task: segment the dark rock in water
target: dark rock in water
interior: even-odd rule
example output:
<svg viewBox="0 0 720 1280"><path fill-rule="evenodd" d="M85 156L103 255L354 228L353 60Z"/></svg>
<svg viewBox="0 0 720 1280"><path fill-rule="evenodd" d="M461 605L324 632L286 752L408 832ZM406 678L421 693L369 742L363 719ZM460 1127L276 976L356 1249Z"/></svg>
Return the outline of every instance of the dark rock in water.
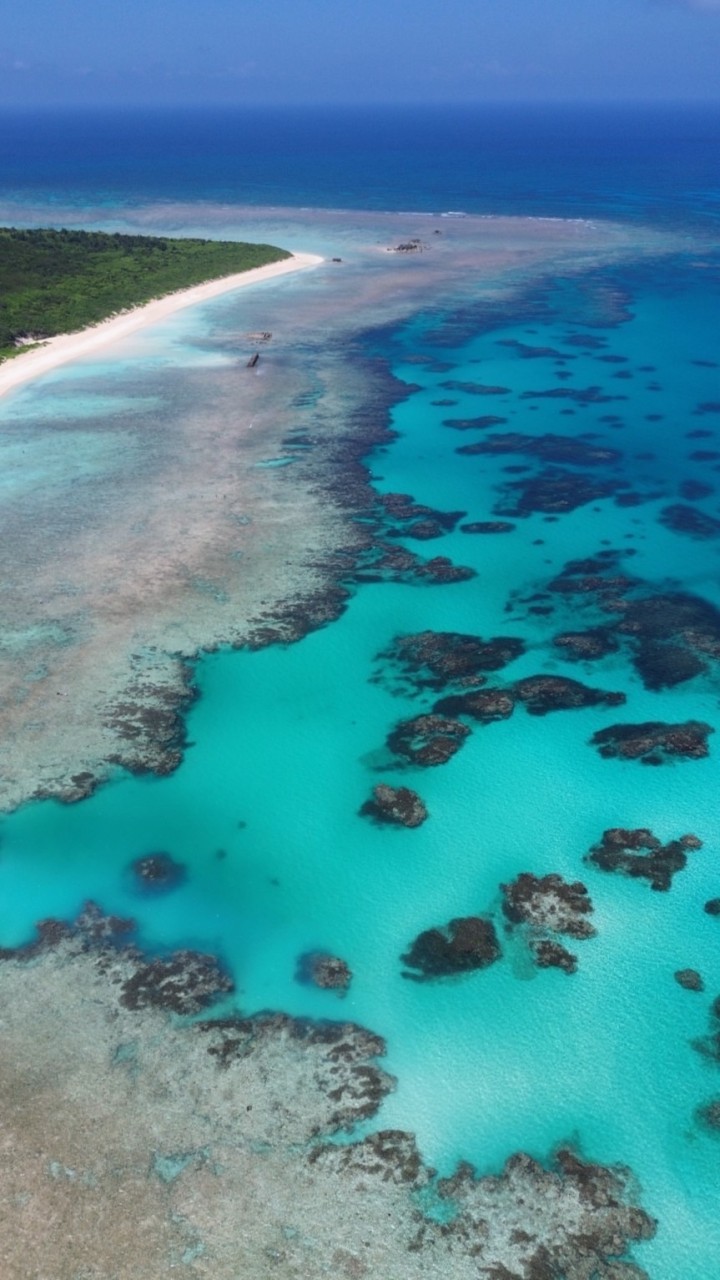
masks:
<svg viewBox="0 0 720 1280"><path fill-rule="evenodd" d="M704 1128L716 1136L720 1136L720 1098L716 1098L698 1107L695 1112L695 1118L702 1128Z"/></svg>
<svg viewBox="0 0 720 1280"><path fill-rule="evenodd" d="M534 390L528 390L521 393L520 399L569 399L577 403L585 405L593 405L628 399L623 395L611 395L604 393L601 387L595 385L585 388L557 387L538 391Z"/></svg>
<svg viewBox="0 0 720 1280"><path fill-rule="evenodd" d="M511 691L499 689L477 690L463 695L451 695L438 701L433 709L436 714L456 716L465 715L481 723L488 723L509 718L513 713L515 702Z"/></svg>
<svg viewBox="0 0 720 1280"><path fill-rule="evenodd" d="M694 652L683 645L670 644L648 639L640 644L634 658L634 665L646 688L656 691L665 688L673 687L708 671L707 664Z"/></svg>
<svg viewBox="0 0 720 1280"><path fill-rule="evenodd" d="M516 339L499 339L496 344L515 349L519 357L523 359L532 359L547 358L567 360L578 358L573 354L563 352L552 347L530 345Z"/></svg>
<svg viewBox="0 0 720 1280"><path fill-rule="evenodd" d="M627 488L627 482L590 476L580 473L572 473L556 468L548 469L525 480L509 483L505 488L505 496L496 505L494 510L498 515L527 516L533 513L561 514L604 498L614 496L621 488Z"/></svg>
<svg viewBox="0 0 720 1280"><path fill-rule="evenodd" d="M413 522L402 529L392 533L388 536L395 536L425 541L437 538L444 535L446 531L443 527L437 520L428 518L429 519L419 520Z"/></svg>
<svg viewBox="0 0 720 1280"><path fill-rule="evenodd" d="M516 529L516 525L507 521L478 521L474 522L470 522L460 526L460 532L467 534L490 534L511 533Z"/></svg>
<svg viewBox="0 0 720 1280"><path fill-rule="evenodd" d="M490 395L505 395L510 393L511 389L507 387L495 385L485 385L469 381L453 380L449 380L440 384L445 390L458 391L467 394L487 396Z"/></svg>
<svg viewBox="0 0 720 1280"><path fill-rule="evenodd" d="M357 566L350 578L358 583L379 582L437 585L455 583L476 577L476 570L470 567L454 565L447 557L436 556L430 560L424 561L407 549L388 542L378 541L359 556Z"/></svg>
<svg viewBox="0 0 720 1280"><path fill-rule="evenodd" d="M467 512L461 511L443 512L437 509L416 502L412 495L395 492L378 496L378 501L384 512L386 519L399 523L404 526L416 527L417 523L432 522L438 525L442 531L450 531ZM408 536L407 527L391 531L393 536Z"/></svg>
<svg viewBox="0 0 720 1280"><path fill-rule="evenodd" d="M705 904L704 909L705 913L714 916L720 917L720 897L708 900Z"/></svg>
<svg viewBox="0 0 720 1280"><path fill-rule="evenodd" d="M444 427L463 431L476 429L483 430L497 425L501 425L507 422L507 418L495 415L483 415L483 416L464 418L452 418L444 419L442 423Z"/></svg>
<svg viewBox="0 0 720 1280"><path fill-rule="evenodd" d="M713 517L692 507L681 504L675 504L662 509L659 516L659 522L669 529L677 533L683 534L695 540L710 540L720 536L720 521Z"/></svg>
<svg viewBox="0 0 720 1280"><path fill-rule="evenodd" d="M575 661L598 659L618 650L619 645L609 628L597 627L581 631L566 632L556 635L553 639L553 644L562 649L565 657Z"/></svg>
<svg viewBox="0 0 720 1280"><path fill-rule="evenodd" d="M524 678L515 682L512 686L513 696L524 704L529 714L536 715L544 715L552 711L603 705L615 706L625 704L626 694L595 689L567 677L538 675Z"/></svg>
<svg viewBox="0 0 720 1280"><path fill-rule="evenodd" d="M298 981L306 985L310 984L322 989L338 990L344 992L349 988L352 978L352 973L347 963L342 959L328 953L318 952L308 952L299 957L297 966L296 977Z"/></svg>
<svg viewBox="0 0 720 1280"><path fill-rule="evenodd" d="M137 887L153 893L162 893L178 887L185 881L187 873L185 865L174 860L171 855L165 852L156 852L137 859L130 864L129 869Z"/></svg>
<svg viewBox="0 0 720 1280"><path fill-rule="evenodd" d="M416 938L408 952L402 956L403 962L417 973L404 972L403 976L422 981L473 971L488 967L500 957L501 953L495 929L491 921L476 916L451 920L448 926L424 931Z"/></svg>
<svg viewBox="0 0 720 1280"><path fill-rule="evenodd" d="M429 815L423 802L416 792L406 787L395 788L385 783L381 783L373 788L373 798L365 802L360 810L361 814L372 817L377 821L413 828L422 824Z"/></svg>
<svg viewBox="0 0 720 1280"><path fill-rule="evenodd" d="M594 911L586 886L579 881L569 882L554 872L541 877L525 871L513 881L500 887L504 896L503 910L508 920L514 924L523 924L558 934L564 934L579 939L590 938L597 932L586 917Z"/></svg>
<svg viewBox="0 0 720 1280"><path fill-rule="evenodd" d="M700 992L704 991L704 983L700 973L695 969L680 969L673 974L676 981L683 989L696 992Z"/></svg>
<svg viewBox="0 0 720 1280"><path fill-rule="evenodd" d="M694 479L689 479L682 482L679 486L679 494L687 501L694 501L701 500L712 495L715 492L713 486L701 481Z"/></svg>
<svg viewBox="0 0 720 1280"><path fill-rule="evenodd" d="M458 721L438 714L428 713L398 724L388 737L387 741L390 751L424 767L445 764L460 748L470 733L469 729Z"/></svg>
<svg viewBox="0 0 720 1280"><path fill-rule="evenodd" d="M157 1008L180 1015L191 1015L199 1012L216 1001L220 995L234 990L233 982L214 956L190 950L179 950L168 956L159 957L138 965L136 972L122 983L120 1001L127 1009Z"/></svg>
<svg viewBox="0 0 720 1280"><path fill-rule="evenodd" d="M713 1000L710 1010L711 1029L708 1035L693 1041L693 1047L700 1053L716 1062L720 1062L720 995Z"/></svg>
<svg viewBox="0 0 720 1280"><path fill-rule="evenodd" d="M500 670L522 654L526 646L520 638L503 636L486 639L472 634L428 631L396 637L391 647L379 657L397 663L403 676L410 680L414 687L439 690L452 683L471 685L484 683L483 673Z"/></svg>
<svg viewBox="0 0 720 1280"><path fill-rule="evenodd" d="M520 454L538 458L549 463L559 463L580 466L597 466L617 462L622 456L619 450L589 443L577 437L568 437L549 433L541 436L534 436L516 432L508 432L456 449L457 454L478 455Z"/></svg>
<svg viewBox="0 0 720 1280"><path fill-rule="evenodd" d="M646 879L655 891L669 891L674 876L687 865L687 852L702 848L702 843L695 835L686 835L664 844L647 828L636 829L612 828L605 831L601 841L590 850L587 860L606 872L617 872L628 877Z"/></svg>
<svg viewBox="0 0 720 1280"><path fill-rule="evenodd" d="M540 968L558 968L568 974L576 973L578 965L577 957L561 944L555 941L547 939L542 939L535 941L531 941L530 946L533 953L536 965Z"/></svg>
<svg viewBox="0 0 720 1280"><path fill-rule="evenodd" d="M596 732L590 741L604 758L616 758L639 761L649 765L661 765L673 757L699 759L708 756L707 737L715 730L707 723L690 720L679 724L670 724L658 721L645 722L637 724L614 724Z"/></svg>

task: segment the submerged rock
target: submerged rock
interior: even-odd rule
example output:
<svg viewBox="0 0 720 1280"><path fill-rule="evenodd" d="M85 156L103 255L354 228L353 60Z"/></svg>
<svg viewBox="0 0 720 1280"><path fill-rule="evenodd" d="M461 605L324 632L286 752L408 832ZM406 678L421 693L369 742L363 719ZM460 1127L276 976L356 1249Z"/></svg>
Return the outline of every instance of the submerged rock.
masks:
<svg viewBox="0 0 720 1280"><path fill-rule="evenodd" d="M558 968L568 974L576 973L578 965L577 957L561 944L551 939L540 939L530 941L530 948L533 953L537 968Z"/></svg>
<svg viewBox="0 0 720 1280"><path fill-rule="evenodd" d="M604 871L615 872L632 878L648 880L652 889L659 891L669 891L675 875L687 865L687 852L702 848L702 843L696 836L687 834L664 844L647 828L633 829L613 828L605 831L600 842L593 846L586 859Z"/></svg>
<svg viewBox="0 0 720 1280"><path fill-rule="evenodd" d="M395 754L402 756L413 763L423 766L433 766L446 763L461 747L470 733L470 729L456 720L442 715L427 713L399 723L389 735L387 741L389 749Z"/></svg>
<svg viewBox="0 0 720 1280"><path fill-rule="evenodd" d="M433 928L420 933L408 951L402 957L403 962L414 972L404 972L403 976L419 981L424 981L473 971L488 967L500 958L501 950L493 923L480 916L452 919L447 926Z"/></svg>
<svg viewBox="0 0 720 1280"><path fill-rule="evenodd" d="M659 517L659 522L667 528L696 540L711 540L720 537L720 521L713 517L695 508L680 503L668 506L661 511Z"/></svg>
<svg viewBox="0 0 720 1280"><path fill-rule="evenodd" d="M352 978L352 973L346 961L329 953L315 951L302 954L298 960L296 975L297 980L304 984L310 984L322 989L338 990L344 993L349 988Z"/></svg>
<svg viewBox="0 0 720 1280"><path fill-rule="evenodd" d="M716 1136L720 1136L720 1098L715 1098L698 1107L695 1112L695 1118L700 1126Z"/></svg>
<svg viewBox="0 0 720 1280"><path fill-rule="evenodd" d="M516 525L508 521L496 520L494 521L479 521L469 522L460 526L460 532L466 534L486 534L484 535L510 533L516 529Z"/></svg>
<svg viewBox="0 0 720 1280"><path fill-rule="evenodd" d="M720 896L709 900L704 904L704 912L710 915L720 917Z"/></svg>
<svg viewBox="0 0 720 1280"><path fill-rule="evenodd" d="M700 992L704 991L704 983L701 974L696 970L688 968L675 971L674 976L675 980L683 989L696 992Z"/></svg>
<svg viewBox="0 0 720 1280"><path fill-rule="evenodd" d="M428 818L428 812L423 802L416 792L406 787L395 788L385 783L380 783L373 788L373 797L365 802L360 810L361 814L371 817L378 821L413 828L422 824Z"/></svg>
<svg viewBox="0 0 720 1280"><path fill-rule="evenodd" d="M639 761L648 765L660 765L674 757L698 759L708 756L707 738L714 731L712 726L704 722L691 720L677 724L655 721L632 724L614 724L596 732L590 741L604 758L616 758Z"/></svg>
<svg viewBox="0 0 720 1280"><path fill-rule="evenodd" d="M569 882L554 872L541 877L529 872L523 872L514 881L500 886L504 897L503 910L508 920L515 924L525 924L541 929L582 939L594 936L596 931L586 917L593 912L593 905L585 885L579 881Z"/></svg>
<svg viewBox="0 0 720 1280"><path fill-rule="evenodd" d="M603 705L615 706L625 704L626 694L595 689L567 677L539 675L525 678L515 682L512 687L513 695L524 704L529 714L536 715L544 715L552 711Z"/></svg>
<svg viewBox="0 0 720 1280"><path fill-rule="evenodd" d="M486 639L472 634L426 630L422 632L396 637L389 649L379 655L380 659L392 662L415 688L427 688L439 690L451 684L471 685L484 684L484 673L500 670L521 655L526 647L521 638L504 636Z"/></svg>
<svg viewBox="0 0 720 1280"><path fill-rule="evenodd" d="M157 1008L180 1015L196 1014L214 1003L221 995L234 990L234 983L214 956L190 950L179 950L168 956L160 957L139 964L134 974L122 983L120 1001L127 1009Z"/></svg>
<svg viewBox="0 0 720 1280"><path fill-rule="evenodd" d="M463 715L485 724L509 718L514 710L515 702L512 690L491 688L460 695L451 695L440 700L435 704L434 711L442 715Z"/></svg>
<svg viewBox="0 0 720 1280"><path fill-rule="evenodd" d="M130 863L129 870L137 887L153 893L166 892L178 887L186 880L187 870L185 865L174 860L170 854L165 852L150 853Z"/></svg>

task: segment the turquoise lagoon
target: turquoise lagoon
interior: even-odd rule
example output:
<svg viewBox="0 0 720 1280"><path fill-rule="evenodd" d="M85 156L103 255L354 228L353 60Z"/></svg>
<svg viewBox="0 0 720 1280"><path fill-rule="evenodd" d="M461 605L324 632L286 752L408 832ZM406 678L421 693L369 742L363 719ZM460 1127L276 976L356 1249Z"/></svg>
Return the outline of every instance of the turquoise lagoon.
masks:
<svg viewBox="0 0 720 1280"><path fill-rule="evenodd" d="M379 492L406 492L440 510L466 510L468 520L488 520L520 455L462 456L455 449L488 434L445 428L443 418L495 413L508 419L497 431L584 433L623 452L612 474L628 480L647 499L625 508L604 497L550 522L539 512L516 519L512 534L473 537L458 530L426 545L407 542L418 554L443 554L478 571L470 581L445 586L361 585L338 620L291 646L207 655L196 663L198 699L188 716L188 745L182 766L168 779L117 777L82 804L32 803L3 820L0 859L0 943L14 946L32 937L35 921L49 914L71 919L87 897L137 920L142 943L152 950L187 945L218 951L233 972L243 1012L271 1008L314 1017L352 1018L387 1037L387 1067L399 1081L373 1126L412 1129L427 1161L446 1172L464 1157L486 1173L520 1148L544 1160L560 1141L572 1140L592 1160L627 1163L638 1178L643 1206L659 1220L658 1236L635 1254L654 1280L712 1280L720 1254L718 1140L694 1122L694 1109L720 1093L720 1069L691 1045L709 1030L709 1003L720 991L720 923L702 911L705 900L720 895L720 814L717 740L710 739L710 758L651 767L600 758L588 741L597 728L617 720L719 720L717 671L661 692L647 691L621 651L588 665L564 662L551 636L583 618L561 603L553 615L534 614L522 603L572 560L609 547L623 554L622 567L655 585L691 591L720 606L720 540L692 540L657 523L683 480L701 480L713 488L696 509L718 516L719 459L688 457L717 447L720 418L695 407L718 400L716 276L680 259L642 270L615 268L599 283L626 291L627 310L611 323L584 323L548 288L546 310L530 318L522 305L489 323L427 313L362 336L364 352L388 360L396 376L417 387L390 415L398 437L367 459ZM428 629L523 637L527 652L508 669L507 678L550 671L627 695L627 704L534 717L518 709L509 721L475 729L461 752L443 768L401 770L383 748L390 728L433 703L398 690L380 655L397 634ZM578 944L579 972L537 971L520 941L503 935L504 958L489 970L457 980L423 984L404 979L400 957L419 931L461 915L491 912L501 924L499 886L523 870L583 879L593 900L597 937ZM704 841L667 893L596 870L582 858L610 826L650 827L663 841L693 831ZM126 412L134 396L148 408L132 365L108 354L103 364L114 392L98 404L95 374L84 391L82 370L67 369L44 385L40 414ZM381 777L417 787L432 816L419 830L379 828L357 812ZM163 897L139 897L126 874L131 860L159 848L188 866L187 883ZM301 985L294 977L298 956L318 948L344 956L355 975L345 999ZM217 356L191 346L193 323L186 315L160 331L147 358L162 373L190 357L211 368ZM585 406L570 399L520 397L532 390L593 385L622 400ZM522 358L518 349L501 341L556 348L570 354L560 382L552 358ZM510 388L492 399L445 387L446 381L485 383ZM701 970L706 994L687 993L672 978L684 966ZM19 416L36 393L31 389L3 405L3 420ZM569 332L605 339L601 351L565 344ZM206 310L209 329L233 314L226 303ZM312 421L312 406L298 411L298 426ZM696 427L712 435L687 439Z"/></svg>

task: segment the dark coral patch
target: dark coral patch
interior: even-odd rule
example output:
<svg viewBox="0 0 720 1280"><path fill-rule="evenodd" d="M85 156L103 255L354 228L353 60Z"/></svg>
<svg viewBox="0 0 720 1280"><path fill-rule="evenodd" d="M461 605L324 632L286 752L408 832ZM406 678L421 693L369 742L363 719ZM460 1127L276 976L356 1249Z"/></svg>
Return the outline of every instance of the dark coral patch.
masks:
<svg viewBox="0 0 720 1280"><path fill-rule="evenodd" d="M463 455L518 454L534 457L546 462L584 466L606 465L619 461L622 456L619 450L589 443L583 439L548 433L541 436L533 436L517 432L506 432L472 444L459 447L456 452Z"/></svg>
<svg viewBox="0 0 720 1280"><path fill-rule="evenodd" d="M131 862L129 868L134 886L145 892L157 894L173 890L185 882L187 874L185 865L176 861L168 852L157 852L146 855Z"/></svg>
<svg viewBox="0 0 720 1280"><path fill-rule="evenodd" d="M595 689L567 677L540 675L525 678L515 682L511 688L515 698L524 704L529 714L536 715L544 715L552 711L573 709L599 705L617 706L626 703L626 694Z"/></svg>
<svg viewBox="0 0 720 1280"><path fill-rule="evenodd" d="M645 722L634 724L614 724L596 732L590 740L604 758L616 758L628 760L637 760L646 765L660 765L673 758L699 759L708 756L707 738L714 730L710 724L693 720L675 724L658 721Z"/></svg>
<svg viewBox="0 0 720 1280"><path fill-rule="evenodd" d="M222 995L234 991L234 985L228 974L222 969L214 956L190 950L179 950L168 956L158 957L138 966L134 974L122 983L120 1001L127 1009L157 1008L180 1015L193 1015L208 1007Z"/></svg>
<svg viewBox="0 0 720 1280"><path fill-rule="evenodd" d="M472 634L428 631L396 637L391 647L379 656L394 663L415 688L444 689L449 683L472 684L484 683L483 674L500 670L521 655L525 649L524 643L520 638L504 636L487 639Z"/></svg>
<svg viewBox="0 0 720 1280"><path fill-rule="evenodd" d="M414 828L422 824L428 818L428 812L422 800L416 792L406 787L396 788L384 783L374 786L372 798L364 802L360 811L362 815L371 817L379 822Z"/></svg>
<svg viewBox="0 0 720 1280"><path fill-rule="evenodd" d="M675 980L683 989L699 993L704 991L704 983L701 974L696 970L689 968L675 971L674 976Z"/></svg>
<svg viewBox="0 0 720 1280"><path fill-rule="evenodd" d="M398 724L388 737L387 742L390 751L405 758L412 763L426 767L444 764L459 750L470 733L469 729L457 720L436 714L424 714Z"/></svg>
<svg viewBox="0 0 720 1280"><path fill-rule="evenodd" d="M658 517L661 524L674 532L682 534L695 540L711 540L720 536L720 520L685 504L674 504L662 509Z"/></svg>
<svg viewBox="0 0 720 1280"><path fill-rule="evenodd" d="M498 385L490 385L482 384L470 381L452 380L448 380L440 384L446 390L462 392L462 393L483 396L505 395L510 393L510 388Z"/></svg>
<svg viewBox="0 0 720 1280"><path fill-rule="evenodd" d="M438 701L433 708L437 714L457 716L463 715L481 723L487 724L509 718L514 711L515 703L511 690L494 688L478 690L459 695L450 695Z"/></svg>
<svg viewBox="0 0 720 1280"><path fill-rule="evenodd" d="M326 990L336 990L344 993L349 988L352 978L352 973L346 961L329 953L315 951L305 953L298 958L296 973L296 981L306 985L310 985Z"/></svg>
<svg viewBox="0 0 720 1280"><path fill-rule="evenodd" d="M494 963L502 954L493 923L481 916L452 919L447 926L431 929L420 933L402 959L412 972L404 972L403 976L419 981L425 981L483 969Z"/></svg>
<svg viewBox="0 0 720 1280"><path fill-rule="evenodd" d="M581 631L571 631L560 633L553 638L553 644L562 650L565 657L573 661L592 660L604 657L618 650L619 645L610 628L596 627Z"/></svg>
<svg viewBox="0 0 720 1280"><path fill-rule="evenodd" d="M634 829L612 828L604 832L601 841L592 847L586 860L605 871L617 873L631 878L648 880L651 888L657 891L666 891L670 889L674 876L686 866L688 852L702 848L702 843L695 835L685 835L664 844L647 828Z"/></svg>
<svg viewBox="0 0 720 1280"><path fill-rule="evenodd" d="M551 467L523 481L514 482L506 486L504 494L494 507L494 513L501 515L525 517L534 513L561 514L572 511L582 506L613 496L628 486L626 481L587 476L581 473L574 473Z"/></svg>
<svg viewBox="0 0 720 1280"><path fill-rule="evenodd" d="M508 920L513 924L522 924L552 933L565 934L577 939L585 939L593 936L597 932L586 917L594 911L586 886L579 881L569 882L554 872L541 877L529 872L523 872L513 881L500 887L504 896L503 910Z"/></svg>
<svg viewBox="0 0 720 1280"><path fill-rule="evenodd" d="M445 427L461 431L472 430L484 430L494 426L503 424L507 422L507 418L495 415L484 415L479 417L448 418L443 420L442 425Z"/></svg>
<svg viewBox="0 0 720 1280"><path fill-rule="evenodd" d="M509 533L513 532L516 528L515 523L499 520L494 521L481 521L469 522L460 526L460 532L464 534L481 534L485 535Z"/></svg>

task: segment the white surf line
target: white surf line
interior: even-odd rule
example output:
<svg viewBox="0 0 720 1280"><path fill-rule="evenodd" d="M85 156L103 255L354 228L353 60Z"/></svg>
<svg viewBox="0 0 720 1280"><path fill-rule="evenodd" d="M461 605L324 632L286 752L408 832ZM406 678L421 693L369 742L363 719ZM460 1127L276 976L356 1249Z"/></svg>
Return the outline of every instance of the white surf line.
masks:
<svg viewBox="0 0 720 1280"><path fill-rule="evenodd" d="M231 291L318 265L324 261L321 256L299 252L288 259L224 277L177 291L109 318L98 324L79 331L50 338L40 346L0 363L0 396L69 362L94 354L99 348L164 319L183 308L201 303Z"/></svg>

